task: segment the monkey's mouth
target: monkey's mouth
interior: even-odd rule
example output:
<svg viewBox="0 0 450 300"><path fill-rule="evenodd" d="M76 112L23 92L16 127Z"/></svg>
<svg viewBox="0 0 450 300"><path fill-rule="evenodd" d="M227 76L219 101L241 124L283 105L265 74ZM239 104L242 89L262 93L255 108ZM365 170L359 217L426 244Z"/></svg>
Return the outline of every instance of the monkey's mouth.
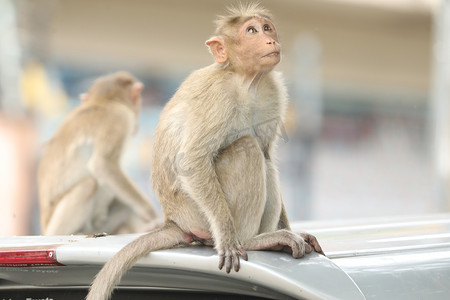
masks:
<svg viewBox="0 0 450 300"><path fill-rule="evenodd" d="M280 55L280 51L272 51L274 52L270 52L270 53L263 56L264 57L278 56Z"/></svg>

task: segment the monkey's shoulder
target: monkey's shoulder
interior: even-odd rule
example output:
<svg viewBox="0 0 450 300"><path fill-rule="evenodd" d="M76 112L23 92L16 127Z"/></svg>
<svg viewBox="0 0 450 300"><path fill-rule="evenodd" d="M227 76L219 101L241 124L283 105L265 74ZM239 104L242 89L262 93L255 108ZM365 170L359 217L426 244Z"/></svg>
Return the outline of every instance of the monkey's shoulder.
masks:
<svg viewBox="0 0 450 300"><path fill-rule="evenodd" d="M178 90L180 92L186 92L191 93L193 99L199 96L217 93L217 89L223 88L223 87L228 81L232 75L224 69L218 64L213 64L206 67L193 71L184 81L180 86Z"/></svg>
<svg viewBox="0 0 450 300"><path fill-rule="evenodd" d="M122 122L127 121L134 118L133 111L127 106L123 104L118 101L107 101L109 102L100 103L86 104L73 111L73 112L68 118L69 120L74 119L78 120L83 119L98 123Z"/></svg>
<svg viewBox="0 0 450 300"><path fill-rule="evenodd" d="M228 74L232 73L219 64L215 63L210 65L209 65L194 71L186 78L186 82L189 82L190 85L192 81L202 83L217 83L217 79L222 78L226 78Z"/></svg>
<svg viewBox="0 0 450 300"><path fill-rule="evenodd" d="M211 112L225 109L228 105L232 105L231 99L236 92L232 85L230 80L231 74L215 64L199 69L193 72L185 79L169 102L165 109L166 112L171 114L177 112L184 111L185 115L191 112L195 115L200 111L204 112L205 110Z"/></svg>
<svg viewBox="0 0 450 300"><path fill-rule="evenodd" d="M63 136L68 137L81 136L94 138L99 135L106 135L113 130L115 135L116 136L126 135L129 128L131 128L133 120L133 116L132 111L117 103L109 103L103 104L94 103L92 104L83 104L71 111L56 132L52 140L59 139Z"/></svg>

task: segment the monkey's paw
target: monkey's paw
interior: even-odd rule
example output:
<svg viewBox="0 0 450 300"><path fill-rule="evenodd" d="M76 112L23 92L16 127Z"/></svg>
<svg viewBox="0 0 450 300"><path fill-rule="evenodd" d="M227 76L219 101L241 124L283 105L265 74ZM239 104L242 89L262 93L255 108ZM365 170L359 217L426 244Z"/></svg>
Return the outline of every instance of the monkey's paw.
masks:
<svg viewBox="0 0 450 300"><path fill-rule="evenodd" d="M278 233L277 245L271 248L271 250L283 251L291 254L295 258L300 258L307 254L311 253L313 250L319 253L324 255L324 254L317 240L313 235L306 233L301 233L299 235L288 230L279 230Z"/></svg>
<svg viewBox="0 0 450 300"><path fill-rule="evenodd" d="M301 232L300 235L308 245L310 245L314 250L316 252L325 256L323 250L315 236L305 232Z"/></svg>
<svg viewBox="0 0 450 300"><path fill-rule="evenodd" d="M239 256L243 258L246 262L249 259L246 252L239 242L232 245L225 245L222 247L216 247L219 255L219 267L220 271L224 265L227 273L230 273L232 265L234 269L237 273L240 268L240 260Z"/></svg>

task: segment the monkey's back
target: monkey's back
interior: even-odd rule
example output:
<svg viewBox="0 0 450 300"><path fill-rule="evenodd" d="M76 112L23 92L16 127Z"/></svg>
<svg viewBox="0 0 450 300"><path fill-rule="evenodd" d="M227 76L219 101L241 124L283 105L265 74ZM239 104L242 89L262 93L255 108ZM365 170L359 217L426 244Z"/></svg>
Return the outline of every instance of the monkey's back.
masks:
<svg viewBox="0 0 450 300"><path fill-rule="evenodd" d="M111 143L105 151L112 151L114 147L122 144L132 126L132 116L124 106L119 103L110 103L103 105L94 103L83 104L71 111L45 146L38 168L38 191L41 210L41 224L46 225L55 206L64 192L68 190L81 179L91 175L89 168L89 162L95 150L101 142ZM107 139L114 136L118 137L117 141Z"/></svg>
<svg viewBox="0 0 450 300"><path fill-rule="evenodd" d="M185 195L181 186L180 176L190 176L187 174L183 174L182 159L183 157L182 148L184 144L189 143L189 137L195 132L199 132L203 131L202 124L207 125L208 121L203 121L206 116L201 112L206 110L212 113L217 102L222 100L213 95L218 93L215 89L222 88L221 83L224 76L223 71L214 64L195 71L187 77L163 109L155 133L153 146L152 165L151 175L153 188L157 195L165 216L170 219L172 212L171 205L166 205L167 202L178 201L177 205L186 206L186 216L188 216L189 207L185 200Z"/></svg>

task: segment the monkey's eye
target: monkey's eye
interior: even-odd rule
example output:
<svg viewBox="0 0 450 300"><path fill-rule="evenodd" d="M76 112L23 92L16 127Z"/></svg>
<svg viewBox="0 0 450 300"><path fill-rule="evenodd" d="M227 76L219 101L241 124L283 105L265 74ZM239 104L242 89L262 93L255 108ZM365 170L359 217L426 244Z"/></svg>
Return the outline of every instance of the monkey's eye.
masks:
<svg viewBox="0 0 450 300"><path fill-rule="evenodd" d="M247 32L250 33L257 33L258 31L252 26L251 26L247 28Z"/></svg>
<svg viewBox="0 0 450 300"><path fill-rule="evenodd" d="M273 29L268 25L267 24L263 26L263 30L266 31L270 31Z"/></svg>

